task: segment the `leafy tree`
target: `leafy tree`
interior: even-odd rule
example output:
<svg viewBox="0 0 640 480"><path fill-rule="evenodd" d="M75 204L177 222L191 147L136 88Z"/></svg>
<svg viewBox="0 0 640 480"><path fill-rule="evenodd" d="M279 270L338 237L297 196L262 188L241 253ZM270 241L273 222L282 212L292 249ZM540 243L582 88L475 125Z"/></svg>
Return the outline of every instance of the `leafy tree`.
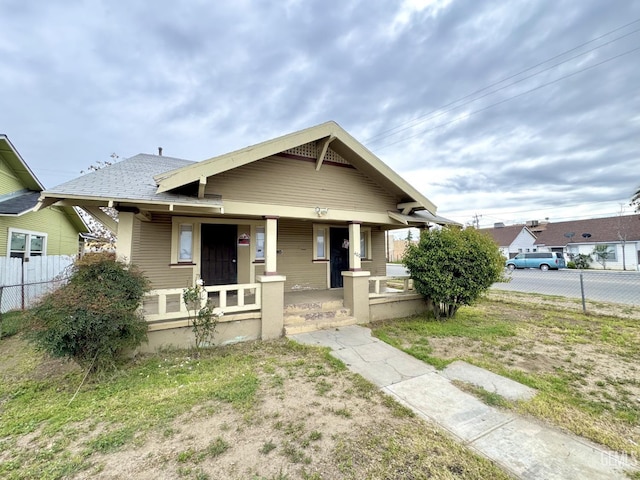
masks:
<svg viewBox="0 0 640 480"><path fill-rule="evenodd" d="M494 283L503 279L504 260L496 243L488 235L478 232L475 228L459 229L450 227L424 231L417 245L409 245L403 260L414 281L414 286L419 293L431 301L434 314L437 319L453 317L460 306L472 304Z"/></svg>
<svg viewBox="0 0 640 480"><path fill-rule="evenodd" d="M109 250L114 250L114 246L117 240L116 233L110 230L93 216L80 208L79 213L85 222L89 227L92 233L96 238L99 248L103 248L107 246ZM82 174L94 172L112 165L121 158L115 153L111 154L112 161L98 161L94 164L90 165L87 169L80 172ZM118 213L115 208L105 207L99 207L105 214L109 216L117 222L118 220Z"/></svg>
<svg viewBox="0 0 640 480"><path fill-rule="evenodd" d="M640 186L637 191L634 194L631 200L630 205L634 207L636 212L640 212Z"/></svg>
<svg viewBox="0 0 640 480"><path fill-rule="evenodd" d="M602 265L604 270L606 268L606 263L608 259L612 257L612 253L609 249L609 246L605 244L599 244L594 247L593 254L596 257L596 261Z"/></svg>
<svg viewBox="0 0 640 480"><path fill-rule="evenodd" d="M30 338L37 346L53 356L70 357L89 372L103 370L115 366L114 360L121 356L128 350L136 347L146 340L147 325L139 309L144 295L148 288L148 281L135 267L116 260L113 253L95 253L86 255L75 263L68 284L48 295L30 312L31 322Z"/></svg>

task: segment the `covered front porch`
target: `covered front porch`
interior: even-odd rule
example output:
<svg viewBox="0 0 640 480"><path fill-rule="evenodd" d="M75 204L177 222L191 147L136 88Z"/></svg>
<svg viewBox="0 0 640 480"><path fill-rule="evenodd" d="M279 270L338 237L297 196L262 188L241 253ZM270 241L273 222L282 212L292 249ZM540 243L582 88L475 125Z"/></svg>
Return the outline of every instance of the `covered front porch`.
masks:
<svg viewBox="0 0 640 480"><path fill-rule="evenodd" d="M219 319L216 338L216 344L234 343L241 341L279 337L285 334L293 334L393 318L400 318L423 312L427 306L421 296L415 293L407 276L396 277L390 276L365 277L368 283L363 300L351 298L351 302L360 302L360 320L344 298L354 290L342 288L319 290L302 290L282 292L281 308L274 307L278 299L273 297L269 287L284 282L280 276L276 282L259 282L252 284L205 286L208 295L225 314ZM168 345L179 346L189 346L192 341L187 309L182 297L183 288L152 290L147 294L143 307L145 318L149 324L149 343L144 350L155 350Z"/></svg>

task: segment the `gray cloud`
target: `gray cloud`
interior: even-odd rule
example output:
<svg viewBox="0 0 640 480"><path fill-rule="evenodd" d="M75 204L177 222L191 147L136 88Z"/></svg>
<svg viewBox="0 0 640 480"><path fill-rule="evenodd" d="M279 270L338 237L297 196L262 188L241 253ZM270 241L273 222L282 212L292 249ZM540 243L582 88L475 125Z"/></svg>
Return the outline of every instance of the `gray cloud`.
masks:
<svg viewBox="0 0 640 480"><path fill-rule="evenodd" d="M440 213L466 216L470 210L468 196L483 196L482 209L522 209L522 205L586 205L612 201L612 209L640 184L638 169L640 110L640 51L563 79L559 78L637 47L640 31L543 73L543 65L482 92L498 91L443 113L441 107L639 18L639 2L621 1L613 8L601 0L569 1L455 0L436 10L404 8L395 3L355 1L337 3L288 1L271 4L256 2L130 2L125 10L105 1L75 3L52 1L42 5L6 0L0 24L0 85L3 95L0 125L47 187L68 180L92 162L106 159L112 151L126 157L164 145L166 154L198 160L331 119L336 120L400 173L411 172L424 194L433 199L442 198ZM639 22L560 58L555 63L639 28ZM506 84L542 72L512 85ZM556 81L529 93L523 92Z"/></svg>

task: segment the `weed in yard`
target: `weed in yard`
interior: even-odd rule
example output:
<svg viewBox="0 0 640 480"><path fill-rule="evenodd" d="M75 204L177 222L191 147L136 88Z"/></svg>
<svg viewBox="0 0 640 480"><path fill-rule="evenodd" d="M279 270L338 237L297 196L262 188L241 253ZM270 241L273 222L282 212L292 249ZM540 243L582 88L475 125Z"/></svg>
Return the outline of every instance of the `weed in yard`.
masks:
<svg viewBox="0 0 640 480"><path fill-rule="evenodd" d="M330 391L333 387L333 385L323 378L316 382L315 387L316 391L318 395L323 396Z"/></svg>
<svg viewBox="0 0 640 480"><path fill-rule="evenodd" d="M277 448L276 444L270 440L266 442L265 442L259 450L259 452L266 455L272 451Z"/></svg>

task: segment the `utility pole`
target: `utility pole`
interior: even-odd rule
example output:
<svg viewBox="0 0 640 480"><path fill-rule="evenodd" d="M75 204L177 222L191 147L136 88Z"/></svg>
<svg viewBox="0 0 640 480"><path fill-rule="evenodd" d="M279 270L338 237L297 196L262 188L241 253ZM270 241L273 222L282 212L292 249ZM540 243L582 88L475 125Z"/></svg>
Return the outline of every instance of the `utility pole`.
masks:
<svg viewBox="0 0 640 480"><path fill-rule="evenodd" d="M480 227L479 225L480 221L480 218L482 218L482 215L478 215L477 213L473 215L472 220L472 225L477 229L481 228Z"/></svg>

